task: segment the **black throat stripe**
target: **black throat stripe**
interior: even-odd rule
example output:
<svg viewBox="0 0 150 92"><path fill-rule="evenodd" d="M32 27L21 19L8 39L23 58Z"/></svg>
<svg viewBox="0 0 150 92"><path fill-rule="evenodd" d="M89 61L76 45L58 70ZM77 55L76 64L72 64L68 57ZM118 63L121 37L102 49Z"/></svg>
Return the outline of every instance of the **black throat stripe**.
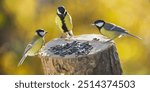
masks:
<svg viewBox="0 0 150 92"><path fill-rule="evenodd" d="M62 28L65 33L68 32L69 32L69 31L65 23L64 17L65 18L67 14L67 13L66 11L65 16L63 16L59 14L57 14L61 20L62 24Z"/></svg>

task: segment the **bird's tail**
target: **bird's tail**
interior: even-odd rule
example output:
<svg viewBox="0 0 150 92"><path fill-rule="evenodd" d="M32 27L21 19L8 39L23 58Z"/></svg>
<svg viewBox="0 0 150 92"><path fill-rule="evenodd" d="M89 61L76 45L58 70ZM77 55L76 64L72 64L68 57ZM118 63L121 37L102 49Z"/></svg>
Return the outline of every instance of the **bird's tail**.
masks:
<svg viewBox="0 0 150 92"><path fill-rule="evenodd" d="M125 33L128 35L141 40L143 39L139 37L129 33Z"/></svg>
<svg viewBox="0 0 150 92"><path fill-rule="evenodd" d="M17 66L19 67L21 64L22 66L22 64L27 56L28 55L24 55L21 59Z"/></svg>

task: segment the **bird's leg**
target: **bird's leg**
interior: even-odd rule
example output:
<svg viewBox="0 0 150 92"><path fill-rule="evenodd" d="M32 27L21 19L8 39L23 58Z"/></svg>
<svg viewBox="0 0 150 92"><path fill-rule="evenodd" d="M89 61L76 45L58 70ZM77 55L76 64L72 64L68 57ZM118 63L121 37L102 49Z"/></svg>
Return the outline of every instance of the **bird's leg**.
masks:
<svg viewBox="0 0 150 92"><path fill-rule="evenodd" d="M115 39L113 38L108 40L105 42L109 42Z"/></svg>
<svg viewBox="0 0 150 92"><path fill-rule="evenodd" d="M67 32L66 31L66 36L65 40L70 41L72 40L70 39L74 36L71 35Z"/></svg>

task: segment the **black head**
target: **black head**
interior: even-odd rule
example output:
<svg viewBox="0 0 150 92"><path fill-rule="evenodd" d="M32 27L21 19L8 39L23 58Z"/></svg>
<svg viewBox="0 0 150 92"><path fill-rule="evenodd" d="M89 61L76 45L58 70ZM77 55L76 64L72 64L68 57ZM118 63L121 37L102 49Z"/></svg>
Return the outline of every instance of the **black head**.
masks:
<svg viewBox="0 0 150 92"><path fill-rule="evenodd" d="M41 37L45 37L44 36L47 32L42 29L38 29L37 31L36 29L36 34Z"/></svg>
<svg viewBox="0 0 150 92"><path fill-rule="evenodd" d="M64 6L59 6L57 9L57 14L62 15L63 15L67 12L66 11Z"/></svg>
<svg viewBox="0 0 150 92"><path fill-rule="evenodd" d="M101 20L97 20L92 24L94 25L99 29L100 29L105 25L105 21Z"/></svg>

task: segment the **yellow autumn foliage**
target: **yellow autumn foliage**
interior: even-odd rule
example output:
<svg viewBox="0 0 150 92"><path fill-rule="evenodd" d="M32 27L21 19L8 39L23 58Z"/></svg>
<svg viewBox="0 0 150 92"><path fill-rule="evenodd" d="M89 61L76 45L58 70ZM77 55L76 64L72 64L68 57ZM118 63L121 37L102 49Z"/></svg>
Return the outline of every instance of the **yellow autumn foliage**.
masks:
<svg viewBox="0 0 150 92"><path fill-rule="evenodd" d="M25 61L21 67L17 68L17 64L21 58L23 52L25 48L28 43L32 38L36 29L41 28L45 29L48 33L45 38L47 42L55 38L59 37L61 33L59 31L56 26L55 22L56 10L59 5L64 5L72 17L73 21L73 27L74 25L73 31L75 35L94 33L99 34L98 30L90 25L93 22L97 19L102 19L108 22L111 22L123 27L133 34L142 37L142 41L128 36L120 38L115 40L116 45L121 62L122 67L125 74L150 74L150 0L92 0L22 0L24 1L18 0L1 0L0 3L0 33L1 31L0 38L0 74L43 74L41 65L40 58L36 57L28 57Z"/></svg>

